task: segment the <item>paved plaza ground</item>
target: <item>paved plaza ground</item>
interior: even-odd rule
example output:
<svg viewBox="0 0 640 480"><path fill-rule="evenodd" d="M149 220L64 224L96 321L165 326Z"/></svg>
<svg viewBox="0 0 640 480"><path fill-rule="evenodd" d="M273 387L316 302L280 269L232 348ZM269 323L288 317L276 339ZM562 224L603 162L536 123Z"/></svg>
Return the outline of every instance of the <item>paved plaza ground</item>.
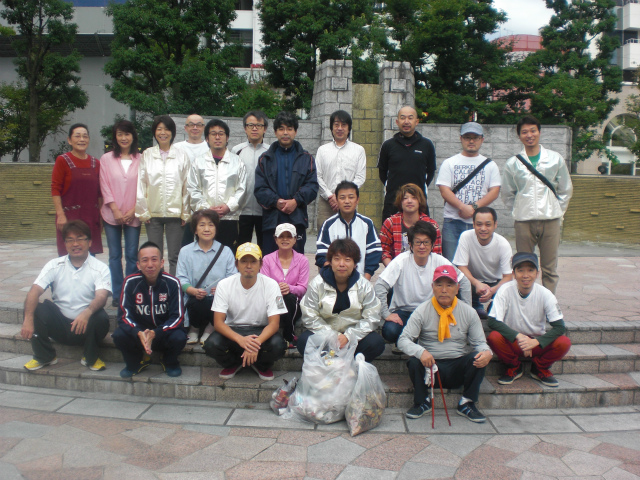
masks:
<svg viewBox="0 0 640 480"><path fill-rule="evenodd" d="M443 410L437 408L434 431L429 415L415 421L404 418L404 410L388 408L378 429L350 438L344 422L323 427L278 417L264 404L243 404L79 392L0 384L0 479L267 479L415 479L438 478L473 479L640 479L640 405L586 409L485 410L489 421L477 425L452 413L452 427L448 426ZM567 323L623 323L640 321L640 248L575 244L563 244L559 266L560 282L557 295ZM0 308L21 308L26 292L46 261L55 256L55 248L48 242L0 243ZM97 257L106 262L106 253Z"/></svg>

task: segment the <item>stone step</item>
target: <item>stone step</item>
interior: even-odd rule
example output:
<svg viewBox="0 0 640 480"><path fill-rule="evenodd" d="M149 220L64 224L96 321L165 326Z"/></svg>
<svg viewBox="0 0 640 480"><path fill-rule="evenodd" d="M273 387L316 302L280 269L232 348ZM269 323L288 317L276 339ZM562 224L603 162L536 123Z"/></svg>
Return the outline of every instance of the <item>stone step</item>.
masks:
<svg viewBox="0 0 640 480"><path fill-rule="evenodd" d="M123 363L108 364L107 369L101 372L93 372L80 365L78 359L59 357L57 364L29 373L22 367L32 356L1 352L0 357L0 383L47 388L101 393L231 402L239 404L265 403L269 401L274 390L286 379L300 376L300 371L276 371L274 380L264 382L250 369L243 369L232 379L226 381L219 378L220 368L196 366L184 366L182 377L174 378L166 377L159 365L153 365L132 379L124 380L118 376ZM640 404L640 371L622 374L608 373L594 374L567 374L558 376L560 384L557 388L546 387L535 381L527 375L508 386L498 385L496 375L484 378L478 407L488 409L516 409L605 407ZM407 374L380 375L387 391L387 406L394 408L409 408L413 402L412 387ZM445 390L445 399L450 410L454 409L460 394L459 390ZM436 389L436 406L441 407L441 398Z"/></svg>
<svg viewBox="0 0 640 480"><path fill-rule="evenodd" d="M640 344L640 321L603 321L599 322L587 321L583 322L570 321L566 322L568 332L567 335L571 340L573 345L592 344L625 344L636 343ZM23 311L22 306L18 306L14 304L9 304L12 306L6 306L0 307L0 324L17 324L21 325L23 320ZM105 309L110 314L110 332L114 330L117 322L116 317L116 309L110 306ZM485 332L489 331L486 325L486 321L483 321ZM300 324L297 329L301 329Z"/></svg>
<svg viewBox="0 0 640 480"><path fill-rule="evenodd" d="M609 373L626 373L640 370L640 344L603 344L599 345L585 344L583 345L573 345L563 360L553 365L552 370L554 374L586 374ZM32 351L30 342L20 337L20 324L0 324L0 352L30 355ZM384 354L373 362L381 374L406 374L406 355L391 354L391 346L388 344ZM211 358L205 355L203 348L199 345L187 345L179 357L182 366L217 367L217 363ZM296 349L287 351L286 356L274 365L275 369L287 371L301 371L303 359ZM115 348L111 336L107 335L103 341L100 356L107 363L116 363L122 361L121 353ZM82 348L54 343L58 356L68 358L82 358ZM487 368L487 375L499 375L504 372L504 368L495 357ZM160 356L154 354L153 361L159 364Z"/></svg>

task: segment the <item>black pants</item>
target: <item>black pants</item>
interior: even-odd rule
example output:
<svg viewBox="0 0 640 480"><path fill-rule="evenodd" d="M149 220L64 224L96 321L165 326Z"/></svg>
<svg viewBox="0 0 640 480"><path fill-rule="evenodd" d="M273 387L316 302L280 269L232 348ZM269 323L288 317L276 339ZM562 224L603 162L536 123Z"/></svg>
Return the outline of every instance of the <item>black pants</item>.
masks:
<svg viewBox="0 0 640 480"><path fill-rule="evenodd" d="M235 255L236 250L238 245L238 233L239 235L238 224L239 224L238 220L221 220L217 231L215 239L224 245L230 248Z"/></svg>
<svg viewBox="0 0 640 480"><path fill-rule="evenodd" d="M293 340L295 324L301 317L301 311L299 305L298 297L291 293L283 296L283 297L288 313L280 315L280 326L282 329L282 334L284 339L289 342Z"/></svg>
<svg viewBox="0 0 640 480"><path fill-rule="evenodd" d="M224 368L231 368L242 364L242 360L241 356L244 352L239 344L217 332L213 332L204 345L204 349L207 355L213 358ZM254 365L258 370L263 371L270 369L276 361L284 356L286 349L286 344L283 338L279 333L275 333L272 337L262 344L256 361ZM265 327L232 327L232 330L242 336L255 335L260 335Z"/></svg>
<svg viewBox="0 0 640 480"><path fill-rule="evenodd" d="M194 242L194 233L191 228L191 223L187 222L184 227L183 231L183 235L181 243L181 247L183 247Z"/></svg>
<svg viewBox="0 0 640 480"><path fill-rule="evenodd" d="M252 241L253 231L255 229L256 238L258 246L262 249L263 244L262 221L262 215L240 215L239 220L239 225L238 246Z"/></svg>
<svg viewBox="0 0 640 480"><path fill-rule="evenodd" d="M262 249L264 257L265 256L279 249L274 238L275 229L271 229L269 230L263 230L263 245ZM304 255L304 249L306 241L306 228L302 225L295 225L297 234L296 243L293 248L296 251Z"/></svg>
<svg viewBox="0 0 640 480"><path fill-rule="evenodd" d="M182 328L178 328L164 332L162 336L154 338L151 347L153 351L159 351L163 352L163 364L167 367L175 367L179 366L178 356L184 348L187 338L186 334ZM113 332L112 336L115 346L121 351L126 365L129 370L137 370L145 352L141 342L138 336L131 333L126 332L119 327Z"/></svg>
<svg viewBox="0 0 640 480"><path fill-rule="evenodd" d="M199 329L199 335L201 335L207 326L213 323L213 312L211 309L214 296L205 296L203 299L199 300L194 297L189 297L186 307L189 317L190 325Z"/></svg>
<svg viewBox="0 0 640 480"><path fill-rule="evenodd" d="M56 352L51 342L50 337L62 344L76 346L84 346L84 356L88 365L93 365L98 358L98 350L100 341L107 335L109 328L109 318L104 309L100 309L90 316L84 333L79 335L71 332L71 324L74 319L70 319L64 316L57 305L46 299L43 303L39 303L34 312L34 334L31 341L35 359L41 363L51 362L56 356Z"/></svg>
<svg viewBox="0 0 640 480"><path fill-rule="evenodd" d="M476 368L473 364L477 352L472 352L464 356L458 358L445 360L436 360L443 388L453 389L463 386L463 396L477 403L479 396L479 389L484 377L486 367L480 368ZM409 371L409 375L414 387L414 404L419 405L429 396L428 392L428 388L425 383L425 375L426 369L418 358L413 357L408 360L407 364ZM437 372L434 375L434 389L439 388L437 377Z"/></svg>

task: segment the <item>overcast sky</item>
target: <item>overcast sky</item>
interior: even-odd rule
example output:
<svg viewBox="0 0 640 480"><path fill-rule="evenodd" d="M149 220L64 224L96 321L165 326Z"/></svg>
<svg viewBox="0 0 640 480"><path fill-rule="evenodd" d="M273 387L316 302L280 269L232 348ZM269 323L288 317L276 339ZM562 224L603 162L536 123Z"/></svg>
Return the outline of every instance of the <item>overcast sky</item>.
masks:
<svg viewBox="0 0 640 480"><path fill-rule="evenodd" d="M505 35L526 34L537 35L539 28L547 24L553 12L546 8L545 0L494 0L493 4L496 9L502 10L507 14L508 18L507 22L502 25L499 33L490 37L494 38Z"/></svg>

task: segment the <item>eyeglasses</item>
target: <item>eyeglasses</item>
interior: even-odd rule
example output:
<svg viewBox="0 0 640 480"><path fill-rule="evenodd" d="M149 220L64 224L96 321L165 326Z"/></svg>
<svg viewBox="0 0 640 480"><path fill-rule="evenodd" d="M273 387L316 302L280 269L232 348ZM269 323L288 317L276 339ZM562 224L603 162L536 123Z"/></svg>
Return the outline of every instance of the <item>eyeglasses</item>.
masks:
<svg viewBox="0 0 640 480"><path fill-rule="evenodd" d="M483 137L481 136L468 136L464 135L466 136L462 136L462 139L466 141L477 141L483 139Z"/></svg>
<svg viewBox="0 0 640 480"><path fill-rule="evenodd" d="M68 238L64 240L64 243L67 245L72 245L77 243L80 244L80 243L88 241L88 239L87 237L84 237L80 238Z"/></svg>
<svg viewBox="0 0 640 480"><path fill-rule="evenodd" d="M187 123L186 126L187 128L191 128L195 127L202 128L205 126L204 123Z"/></svg>
<svg viewBox="0 0 640 480"><path fill-rule="evenodd" d="M77 139L88 139L90 138L89 135L85 134L75 134L70 138Z"/></svg>
<svg viewBox="0 0 640 480"><path fill-rule="evenodd" d="M218 138L226 136L226 134L223 130L223 132L216 132L212 131L209 133L209 137L210 136Z"/></svg>
<svg viewBox="0 0 640 480"><path fill-rule="evenodd" d="M432 245L431 241L414 241L413 244L415 246L423 246L427 247Z"/></svg>
<svg viewBox="0 0 640 480"><path fill-rule="evenodd" d="M254 129L264 128L265 125L263 124L256 124L250 123L245 125L245 128Z"/></svg>

